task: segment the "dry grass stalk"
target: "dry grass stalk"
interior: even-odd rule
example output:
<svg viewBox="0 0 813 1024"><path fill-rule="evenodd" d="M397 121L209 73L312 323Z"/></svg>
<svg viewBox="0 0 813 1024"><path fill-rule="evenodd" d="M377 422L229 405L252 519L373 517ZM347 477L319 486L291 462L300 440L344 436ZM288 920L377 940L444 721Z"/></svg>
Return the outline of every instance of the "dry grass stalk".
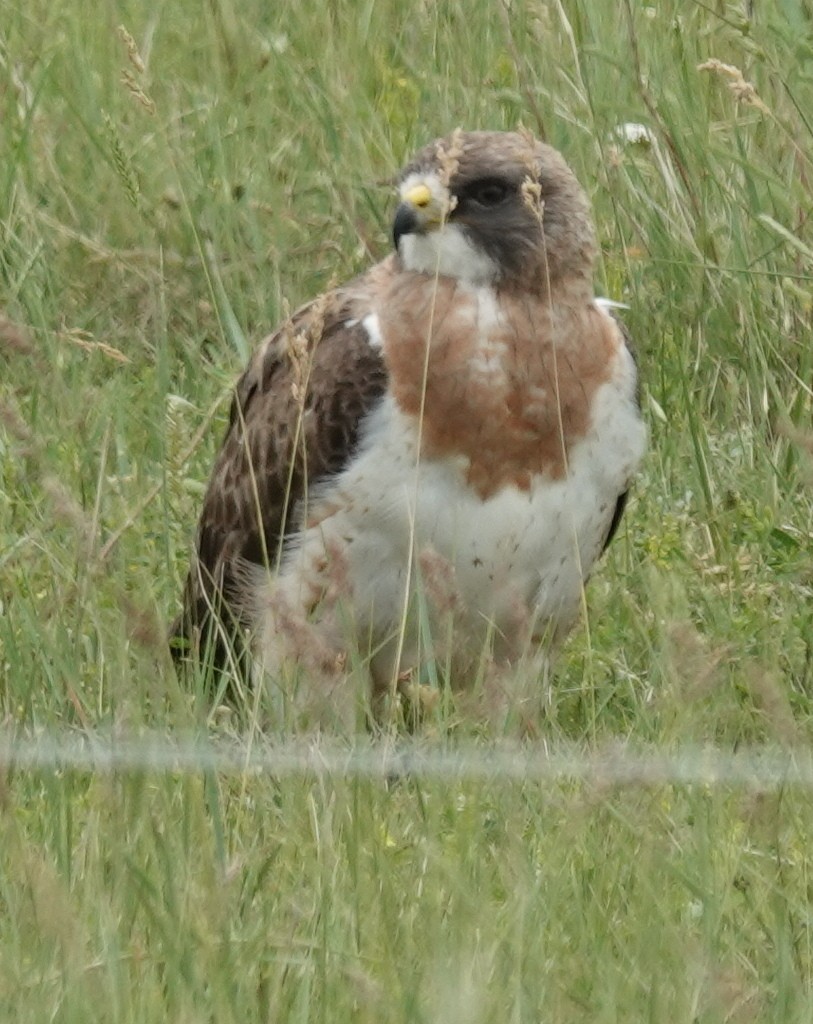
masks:
<svg viewBox="0 0 813 1024"><path fill-rule="evenodd" d="M541 225L542 224L544 212L544 203L541 186L538 180L530 175L523 180L521 188L521 194L522 200L525 205L533 214Z"/></svg>
<svg viewBox="0 0 813 1024"><path fill-rule="evenodd" d="M23 457L29 458L37 454L38 448L34 435L20 413L18 409L5 400L0 400L0 423L13 438L18 442L20 453Z"/></svg>
<svg viewBox="0 0 813 1024"><path fill-rule="evenodd" d="M0 312L0 348L7 349L14 353L25 355L31 355L34 349L27 329L14 322L4 314Z"/></svg>
<svg viewBox="0 0 813 1024"><path fill-rule="evenodd" d="M117 27L117 32L119 36L125 44L130 62L139 74L144 74L146 69L145 64L139 52L136 42L125 26L122 24Z"/></svg>
<svg viewBox="0 0 813 1024"><path fill-rule="evenodd" d="M770 110L760 98L753 84L746 80L741 70L733 65L725 63L717 59L712 58L696 66L698 71L705 71L721 75L729 79L728 87L737 101L756 108L765 114L770 114Z"/></svg>
<svg viewBox="0 0 813 1024"><path fill-rule="evenodd" d="M42 489L49 501L56 518L70 528L80 540L85 554L89 556L95 545L95 531L90 518L82 507L53 474L46 474L41 481Z"/></svg>
<svg viewBox="0 0 813 1024"><path fill-rule="evenodd" d="M685 621L672 623L669 627L667 635L669 655L674 671L686 688L686 695L693 700L701 700L711 693L718 678L717 674L719 666L731 654L727 648L710 649L708 643L691 622Z"/></svg>
<svg viewBox="0 0 813 1024"><path fill-rule="evenodd" d="M156 105L154 101L146 92L143 86L139 81L137 76L143 76L146 72L146 65L142 58L135 40L124 25L118 25L117 33L126 46L128 58L134 71L128 68L121 69L120 81L131 95L150 115L154 115L156 111Z"/></svg>
<svg viewBox="0 0 813 1024"><path fill-rule="evenodd" d="M292 367L291 393L299 406L303 409L306 397L314 350L324 331L325 320L335 283L331 281L325 291L313 304L303 325L295 327L291 317L282 334L281 340Z"/></svg>
<svg viewBox="0 0 813 1024"><path fill-rule="evenodd" d="M97 341L87 332L78 328L62 329L56 336L88 352L98 352L122 364L128 364L132 361L120 350L104 342Z"/></svg>
<svg viewBox="0 0 813 1024"><path fill-rule="evenodd" d="M452 180L459 170L459 162L463 152L462 131L458 126L452 134L448 150L439 142L436 147L436 153L439 163L439 177L441 184L448 190ZM456 196L450 196L448 202L448 208L442 211L442 216L445 220L453 211L457 202Z"/></svg>
<svg viewBox="0 0 813 1024"><path fill-rule="evenodd" d="M804 738L795 717L786 692L776 674L755 664L746 669L745 677L753 702L762 713L775 737L786 747L797 746Z"/></svg>
<svg viewBox="0 0 813 1024"><path fill-rule="evenodd" d="M153 99L145 93L143 89L131 71L125 68L121 71L120 81L133 98L152 116L156 113L156 105Z"/></svg>

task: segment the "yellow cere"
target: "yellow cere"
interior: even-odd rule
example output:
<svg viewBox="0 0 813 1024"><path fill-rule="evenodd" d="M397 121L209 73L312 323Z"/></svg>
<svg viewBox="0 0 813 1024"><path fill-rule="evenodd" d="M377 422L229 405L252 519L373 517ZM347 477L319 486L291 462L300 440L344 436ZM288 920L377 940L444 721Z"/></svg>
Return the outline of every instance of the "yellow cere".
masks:
<svg viewBox="0 0 813 1024"><path fill-rule="evenodd" d="M424 209L431 204L432 197L432 193L427 185L422 183L413 186L404 193L403 199L419 209Z"/></svg>

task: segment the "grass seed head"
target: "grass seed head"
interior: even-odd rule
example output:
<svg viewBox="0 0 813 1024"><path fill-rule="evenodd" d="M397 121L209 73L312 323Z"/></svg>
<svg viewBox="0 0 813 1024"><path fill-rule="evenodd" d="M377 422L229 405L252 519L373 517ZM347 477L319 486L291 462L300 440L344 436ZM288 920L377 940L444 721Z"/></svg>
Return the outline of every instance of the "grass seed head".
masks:
<svg viewBox="0 0 813 1024"><path fill-rule="evenodd" d="M129 60L138 74L144 74L146 69L145 64L140 54L136 43L133 37L124 25L119 25L117 29L118 35L126 45Z"/></svg>
<svg viewBox="0 0 813 1024"><path fill-rule="evenodd" d="M729 89L734 95L737 101L754 107L766 114L770 113L769 108L760 98L754 85L746 80L741 70L735 66L713 58L697 65L697 71L706 71L724 76L729 79Z"/></svg>

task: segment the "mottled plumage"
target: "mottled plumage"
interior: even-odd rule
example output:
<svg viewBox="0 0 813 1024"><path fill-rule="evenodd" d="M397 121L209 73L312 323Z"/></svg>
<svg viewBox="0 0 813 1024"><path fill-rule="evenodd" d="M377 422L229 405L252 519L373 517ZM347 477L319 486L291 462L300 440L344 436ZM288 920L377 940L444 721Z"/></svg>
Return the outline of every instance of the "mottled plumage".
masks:
<svg viewBox="0 0 813 1024"><path fill-rule="evenodd" d="M585 195L559 153L521 133L458 132L423 149L403 171L393 229L396 252L352 283L313 301L261 345L237 386L227 433L206 494L178 632L197 648L216 625L216 660L223 664L230 636L246 637L271 686L285 680L288 665L299 660L340 676L349 650L369 654L374 690L382 693L420 668L428 640L418 631L414 590L426 585L428 617L437 635L454 619L449 662L465 671L488 644L502 660L512 661L544 638L564 635L578 611L582 586L618 525L627 489L643 453L646 438L637 405L636 369L619 324L592 292L593 232Z"/></svg>

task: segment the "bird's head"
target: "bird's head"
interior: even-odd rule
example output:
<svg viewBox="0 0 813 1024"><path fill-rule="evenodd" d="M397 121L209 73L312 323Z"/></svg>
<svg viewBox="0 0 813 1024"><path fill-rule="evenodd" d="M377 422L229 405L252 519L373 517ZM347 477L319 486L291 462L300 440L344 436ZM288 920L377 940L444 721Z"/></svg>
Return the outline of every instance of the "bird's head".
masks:
<svg viewBox="0 0 813 1024"><path fill-rule="evenodd" d="M587 198L571 170L557 151L522 132L457 132L424 147L404 169L399 182L399 202L393 222L394 245L406 270L454 277L473 284L493 284L545 290L563 276L591 279L595 245Z"/></svg>

